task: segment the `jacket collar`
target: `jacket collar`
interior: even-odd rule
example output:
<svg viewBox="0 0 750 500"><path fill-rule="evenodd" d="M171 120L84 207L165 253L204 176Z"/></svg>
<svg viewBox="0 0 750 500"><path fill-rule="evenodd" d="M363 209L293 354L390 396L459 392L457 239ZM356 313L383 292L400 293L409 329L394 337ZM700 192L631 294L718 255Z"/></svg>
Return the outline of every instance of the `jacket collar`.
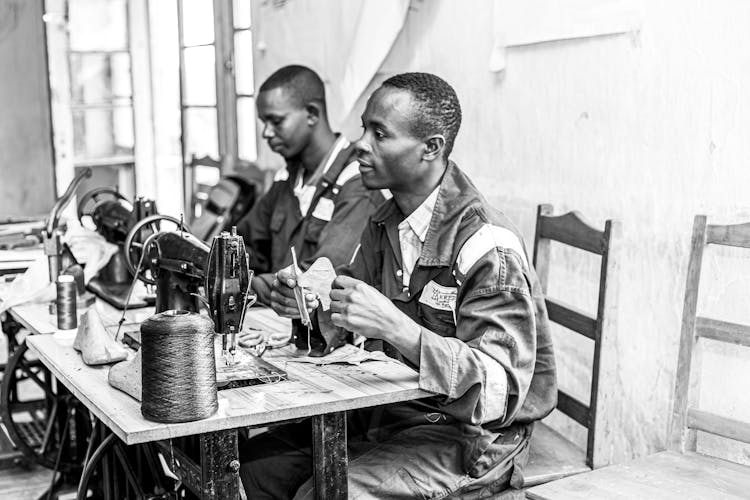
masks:
<svg viewBox="0 0 750 500"><path fill-rule="evenodd" d="M454 243L462 222L469 209L474 211L484 204L484 199L470 180L457 166L453 161L449 161L448 165L441 181L435 206L430 224L419 261L419 266L440 267L450 266L452 262ZM404 215L398 207L392 198L378 208L372 217L373 222L379 225L396 226L404 219Z"/></svg>

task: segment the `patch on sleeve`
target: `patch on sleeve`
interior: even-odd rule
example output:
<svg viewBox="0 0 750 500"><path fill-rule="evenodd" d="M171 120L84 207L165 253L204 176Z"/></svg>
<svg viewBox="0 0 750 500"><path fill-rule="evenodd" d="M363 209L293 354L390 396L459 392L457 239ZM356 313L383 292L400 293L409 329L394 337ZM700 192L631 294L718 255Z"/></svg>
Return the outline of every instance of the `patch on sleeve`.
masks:
<svg viewBox="0 0 750 500"><path fill-rule="evenodd" d="M423 289L419 299L419 302L428 306L434 309L449 311L454 311L455 309L457 297L457 287L448 287L440 285L431 280Z"/></svg>
<svg viewBox="0 0 750 500"><path fill-rule="evenodd" d="M324 197L321 197L318 201L313 212L312 217L322 220L327 221L327 222L331 220L334 210L335 205L332 199Z"/></svg>
<svg viewBox="0 0 750 500"><path fill-rule="evenodd" d="M528 269L529 265L520 239L510 230L502 227L489 224L485 224L466 241L460 251L456 263L457 270L465 276L475 263L492 249L497 248L502 248L511 250L518 254L525 268Z"/></svg>

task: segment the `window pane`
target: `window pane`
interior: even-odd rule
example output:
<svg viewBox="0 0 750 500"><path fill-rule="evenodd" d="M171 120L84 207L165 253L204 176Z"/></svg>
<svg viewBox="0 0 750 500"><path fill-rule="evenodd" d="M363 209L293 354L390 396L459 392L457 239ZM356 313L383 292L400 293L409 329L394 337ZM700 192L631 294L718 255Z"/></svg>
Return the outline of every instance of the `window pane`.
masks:
<svg viewBox="0 0 750 500"><path fill-rule="evenodd" d="M251 27L251 4L250 0L233 0L233 5L234 27L238 29L245 29Z"/></svg>
<svg viewBox="0 0 750 500"><path fill-rule="evenodd" d="M252 43L252 33L248 31L235 32L235 68L236 90L237 94L243 94L250 95L254 93L253 76Z"/></svg>
<svg viewBox="0 0 750 500"><path fill-rule="evenodd" d="M132 94L130 66L130 56L126 53L114 53L110 54L94 53L86 54L75 53L70 54L71 86L73 104L86 104L107 103L116 98L123 97L129 98Z"/></svg>
<svg viewBox="0 0 750 500"><path fill-rule="evenodd" d="M95 50L107 51L116 50L127 50L128 46L127 23L127 7L126 0L69 0L69 20L70 46L71 50L84 50L88 51Z"/></svg>
<svg viewBox="0 0 750 500"><path fill-rule="evenodd" d="M81 109L73 110L74 141L75 160L80 160L110 158L116 156L132 156L134 151L133 111L131 107L122 107L111 109Z"/></svg>
<svg viewBox="0 0 750 500"><path fill-rule="evenodd" d="M184 105L216 105L215 71L214 62L214 46L204 46L184 49L185 72L184 89Z"/></svg>
<svg viewBox="0 0 750 500"><path fill-rule="evenodd" d="M238 154L241 159L253 161L257 159L256 126L256 114L254 100L253 98L238 98L237 105L238 129Z"/></svg>
<svg viewBox="0 0 750 500"><path fill-rule="evenodd" d="M185 120L184 140L185 144L185 158L189 158L192 153L198 156L210 156L214 158L219 158L218 149L217 112L215 108L189 108L184 110Z"/></svg>
<svg viewBox="0 0 750 500"><path fill-rule="evenodd" d="M214 42L213 13L213 7L212 0L181 0L183 19L183 41L185 46L209 44Z"/></svg>

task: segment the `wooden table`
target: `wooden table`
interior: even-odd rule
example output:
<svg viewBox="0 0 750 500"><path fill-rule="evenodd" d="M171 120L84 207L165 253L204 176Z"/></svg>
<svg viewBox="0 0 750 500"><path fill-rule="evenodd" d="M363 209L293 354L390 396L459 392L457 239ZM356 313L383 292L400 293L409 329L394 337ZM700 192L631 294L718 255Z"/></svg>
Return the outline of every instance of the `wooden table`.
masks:
<svg viewBox="0 0 750 500"><path fill-rule="evenodd" d="M41 247L36 246L12 250L0 250L0 275L21 273L26 270L33 261L45 255Z"/></svg>
<svg viewBox="0 0 750 500"><path fill-rule="evenodd" d="M161 424L146 420L141 415L139 402L107 384L108 367L86 366L72 347L73 334L58 332L51 335L35 335L27 338L27 345L63 384L100 420L126 444L133 444L167 440L188 435L215 436L212 448L223 463L212 460L223 472L230 465L230 461L237 460L237 428L269 425L312 416L314 478L317 498L347 498L346 476L347 466L345 415L348 410L421 398L431 394L418 388L418 373L397 361L368 361L358 366L346 365L317 366L290 361L297 352L292 346L272 350L263 358L287 372L289 379L281 382L219 391L219 411L214 416L200 421L176 424ZM239 486L238 477L235 470L232 484L213 482L222 485L203 495L207 498L236 498ZM33 306L14 308L14 313L28 327L37 332L51 330L40 325L40 317L27 317Z"/></svg>

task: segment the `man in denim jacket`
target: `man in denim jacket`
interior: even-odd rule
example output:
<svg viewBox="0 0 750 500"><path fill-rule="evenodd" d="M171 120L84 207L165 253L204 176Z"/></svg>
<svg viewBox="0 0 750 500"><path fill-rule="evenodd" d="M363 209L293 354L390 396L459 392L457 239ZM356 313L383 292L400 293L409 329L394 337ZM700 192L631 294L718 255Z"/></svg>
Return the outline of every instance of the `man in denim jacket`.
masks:
<svg viewBox="0 0 750 500"><path fill-rule="evenodd" d="M380 348L419 370L419 386L435 395L418 401L388 405L349 414L349 498L441 498L461 494L464 498L518 496L533 423L548 414L556 404L555 365L543 295L519 234L504 216L489 206L465 174L448 158L461 120L460 105L453 89L439 77L419 72L390 77L370 98L362 118L364 133L355 145L364 184L371 189L389 188L394 196L371 217L354 260L336 279L331 294L331 322L366 339L368 348ZM308 497L312 496L309 423L284 427L258 439L243 458L242 479L250 498ZM296 307L288 286L291 274L281 271L275 284L271 303L280 314L294 316Z"/></svg>

